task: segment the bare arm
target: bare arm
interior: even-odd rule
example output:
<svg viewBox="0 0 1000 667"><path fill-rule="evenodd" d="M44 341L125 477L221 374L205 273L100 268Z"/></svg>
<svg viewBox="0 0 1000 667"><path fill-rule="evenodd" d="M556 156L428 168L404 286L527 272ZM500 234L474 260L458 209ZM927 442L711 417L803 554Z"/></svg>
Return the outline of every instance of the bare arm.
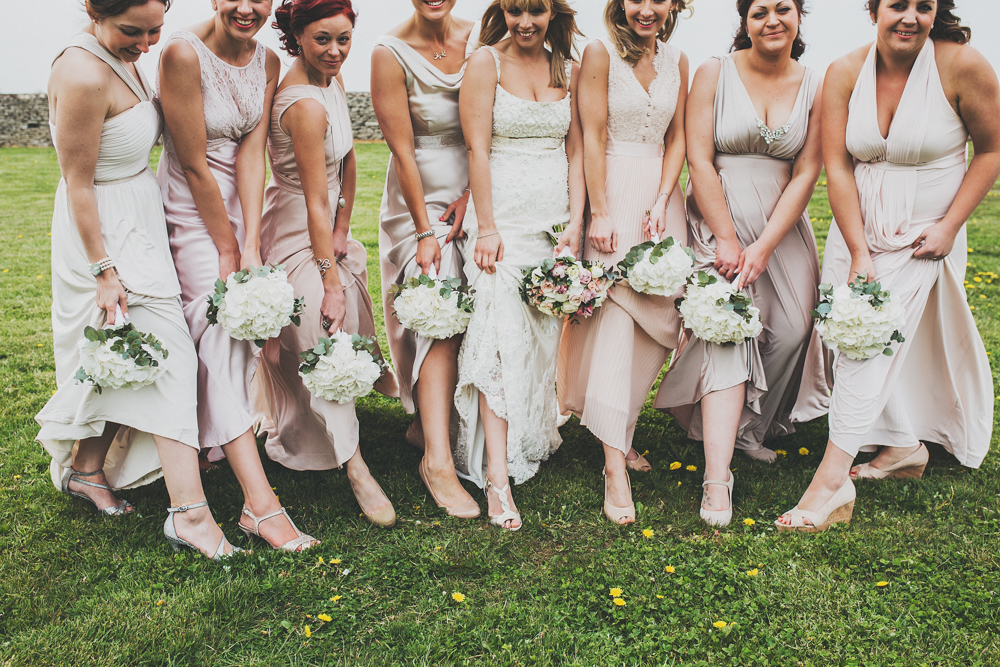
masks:
<svg viewBox="0 0 1000 667"><path fill-rule="evenodd" d="M336 221L333 229L334 251L337 261L341 260L347 256L348 250L347 243L350 230L350 222L356 197L357 177L357 163L354 148L344 157L341 179L341 195L346 205L335 212ZM342 75L338 75L337 80L343 89L344 87Z"/></svg>
<svg viewBox="0 0 1000 667"><path fill-rule="evenodd" d="M160 58L159 71L161 86L160 99L165 121L173 142L177 157L193 197L197 209L220 254L220 277L224 280L233 272L240 268L241 257L239 245L231 224L220 189L209 167L207 157L207 145L199 59L192 46L181 40L172 40L165 48Z"/></svg>
<svg viewBox="0 0 1000 667"><path fill-rule="evenodd" d="M574 64L572 68L572 74L569 86L571 109L571 125L565 141L568 164L568 175L570 219L557 247L569 247L574 256L579 256L580 231L583 223L583 214L586 203L587 194L585 178L583 134L579 114L578 91L581 66Z"/></svg>
<svg viewBox="0 0 1000 667"><path fill-rule="evenodd" d="M280 71L280 61L276 55L268 48L266 58L267 85L264 98L262 116L256 127L241 140L236 160L236 173L238 194L242 211L246 235L239 268L261 265L260 250L260 232L266 172L265 159L266 140L270 126L270 113Z"/></svg>
<svg viewBox="0 0 1000 667"><path fill-rule="evenodd" d="M766 269L772 254L785 237L798 223L810 200L823 165L822 152L822 103L822 81L817 87L816 98L809 115L807 138L793 165L792 176L782 193L760 237L742 252L738 269L740 287L753 284Z"/></svg>
<svg viewBox="0 0 1000 667"><path fill-rule="evenodd" d="M679 63L680 85L675 112L664 138L665 150L657 199L654 203L646 220L647 231L651 236L653 231L662 238L666 228L666 212L672 192L679 180L686 154L686 122L685 113L687 98L689 69L687 56L681 52Z"/></svg>
<svg viewBox="0 0 1000 667"><path fill-rule="evenodd" d="M719 175L714 165L715 152L714 135L714 108L716 88L721 69L721 62L713 57L698 68L687 100L686 111L686 133L689 176L693 184L693 193L697 204L716 240L716 260L713 266L726 278L731 280L736 272L742 250L739 243Z"/></svg>
<svg viewBox="0 0 1000 667"><path fill-rule="evenodd" d="M587 193L589 198L591 218L587 231L588 240L599 252L610 253L617 251L617 233L608 211L606 191L606 160L608 105L607 89L610 60L607 50L600 42L590 42L584 51L579 77L578 107L583 140L583 166Z"/></svg>
<svg viewBox="0 0 1000 667"><path fill-rule="evenodd" d="M495 273L495 263L503 260L503 243L497 231L493 214L492 187L489 159L492 138L493 110L495 91L498 81L495 63L492 55L487 49L481 49L470 57L461 89L459 106L463 131L469 156L470 185L473 195L478 223L478 234L474 255L474 260L479 268L488 273Z"/></svg>

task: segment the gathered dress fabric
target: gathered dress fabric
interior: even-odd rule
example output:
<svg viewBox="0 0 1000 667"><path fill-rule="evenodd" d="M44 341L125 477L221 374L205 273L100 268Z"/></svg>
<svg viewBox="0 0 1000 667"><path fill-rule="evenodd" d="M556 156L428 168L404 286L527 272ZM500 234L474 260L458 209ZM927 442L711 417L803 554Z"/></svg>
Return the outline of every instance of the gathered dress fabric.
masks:
<svg viewBox="0 0 1000 667"><path fill-rule="evenodd" d="M218 250L197 208L169 133L164 129L164 146L157 172L165 210L171 250L180 283L185 316L198 354L198 409L201 447L211 448L229 444L253 426L255 413L249 387L257 365L254 342L235 340L219 325L209 325L207 318L208 298L215 290L215 282L220 278ZM242 68L230 65L213 54L194 33L179 30L170 39L182 39L193 46L200 61L202 94L206 127L208 166L219 187L233 231L242 250L245 239L245 228L237 188L236 161L241 139L256 127L262 115L267 82L265 66L266 48L259 41L251 62ZM221 450L216 450L209 458L221 458Z"/></svg>
<svg viewBox="0 0 1000 667"><path fill-rule="evenodd" d="M520 291L524 272L554 254L549 232L570 220L567 157L564 144L572 119L570 94L555 102L537 102L518 98L502 88L499 56L493 47L487 46L495 59L498 79L493 110L493 134L489 156L494 221L503 244L504 258L496 263L493 275L480 270L471 258L466 262L465 273L475 291L475 308L460 349L455 405L460 424L454 458L459 475L485 489L486 483L486 446L479 401L481 392L493 413L507 422L507 462L509 474L517 485L534 476L540 465L561 445L555 378L562 319L546 315L523 301ZM465 226L470 250L479 236L478 216L472 202L467 212ZM566 62L568 82L573 63Z"/></svg>
<svg viewBox="0 0 1000 667"><path fill-rule="evenodd" d="M719 345L698 339L686 330L655 400L655 407L672 412L693 439L703 439L700 401L706 394L746 383L746 397L735 447L745 450L761 449L766 438L794 433L793 423L807 421L827 414L829 398L827 359L810 314L818 299L819 259L809 216L806 211L773 251L766 270L747 290L759 312L763 330L757 338L738 345ZM714 106L715 164L740 246L746 248L762 236L769 219L792 176L794 161L807 140L809 118L820 78L816 71L806 67L789 120L781 127L770 131L759 119L731 55L722 56ZM697 184L689 180L687 204L691 246L697 258L697 269L719 277L713 266L716 259L716 240L693 195Z"/></svg>
<svg viewBox="0 0 1000 667"><path fill-rule="evenodd" d="M834 369L835 378L829 417L831 443L853 456L863 447L875 445L909 447L925 441L941 444L965 466L978 467L988 453L993 423L994 395L989 361L963 288L967 256L966 227L958 233L951 253L942 261L914 258L912 244L922 232L945 217L962 185L967 169L967 129L945 96L937 67L933 39L928 39L912 68L887 136L883 137L878 125L876 87L877 50L873 44L851 95L846 136L847 148L855 159L855 175L867 244L875 267L875 278L905 310L906 325L900 328L906 342L893 345L894 355L856 361L837 354ZM824 254L823 281L838 285L848 281L851 257L839 228L832 226Z"/></svg>
<svg viewBox="0 0 1000 667"><path fill-rule="evenodd" d="M96 306L96 279L89 271L90 263L72 213L65 179L59 180L52 223L52 315L57 391L35 418L41 428L36 438L52 457L50 472L57 488L65 470L72 465L76 441L102 435L108 422L120 425L103 466L110 487L117 489L143 485L161 477L161 465L152 435L173 439L197 449L196 356L181 307L180 289L170 254L163 212L156 180L148 165L150 152L161 134L162 120L140 67L138 82L127 68L90 34L80 33L66 46L84 49L108 64L140 100L135 106L103 122L94 176L94 188L103 242L126 291L130 321L141 332L154 334L169 352L162 375L153 383L137 390L105 388L100 394L90 383L78 383L73 377L80 364L79 342L87 325L104 329L105 313ZM55 126L50 123L53 139L57 136Z"/></svg>
<svg viewBox="0 0 1000 667"><path fill-rule="evenodd" d="M315 100L325 107L327 118L325 146L331 230L335 225L341 188L341 164L354 146L346 93L334 78L328 88L306 85L289 86L276 94L272 110L268 141L272 178L266 191L261 233L261 254L266 263L283 265L296 295L305 297L306 306L299 325L285 327L278 338L270 340L264 347L258 372L276 430L270 429L266 449L268 457L289 468L300 470L323 470L341 466L354 455L358 445L358 424L354 401L343 404L313 396L307 389L298 373L301 351L314 348L319 339L330 335L322 328L320 307L325 291L321 274L312 249L308 226L308 211L291 139L279 124L286 111L300 100ZM346 312L342 328L346 333L375 337L372 302L367 290L366 252L361 243L349 237L347 255L328 270L337 270L344 289Z"/></svg>
<svg viewBox="0 0 1000 667"><path fill-rule="evenodd" d="M681 319L673 305L680 292L668 297L641 293L624 284L617 284L590 318L564 326L558 365L558 394L561 411L575 413L583 424L602 442L628 454L640 411L671 350L676 348ZM654 64L655 75L647 91L641 86L629 63L620 57L610 41L601 40L609 54L606 189L608 212L618 234L618 250L613 253L602 253L585 236L582 249L583 260L602 263L607 270L613 268L634 246L647 241L642 219L658 198L664 155L664 137L676 111L680 82L679 49L658 40ZM678 244L688 245L683 199L679 184L670 191L664 238L671 235Z"/></svg>
<svg viewBox="0 0 1000 667"><path fill-rule="evenodd" d="M435 237L442 246L439 276L465 280L464 269L466 240L457 238L444 243L454 221L440 219L448 206L463 196L469 185L467 152L461 128L458 104L460 87L465 67L455 74L445 74L404 41L391 36L381 36L375 44L389 49L404 71L413 132L416 161L422 184L427 217ZM380 212L379 240L382 290L386 333L391 359L398 378L400 398L405 411L412 413L417 409L415 388L421 366L434 341L418 335L402 326L395 315L389 290L395 285L420 275L422 271L416 260L417 245L414 221L404 199L397 173L396 159L392 157L389 162ZM469 41L470 47L478 40L474 32Z"/></svg>

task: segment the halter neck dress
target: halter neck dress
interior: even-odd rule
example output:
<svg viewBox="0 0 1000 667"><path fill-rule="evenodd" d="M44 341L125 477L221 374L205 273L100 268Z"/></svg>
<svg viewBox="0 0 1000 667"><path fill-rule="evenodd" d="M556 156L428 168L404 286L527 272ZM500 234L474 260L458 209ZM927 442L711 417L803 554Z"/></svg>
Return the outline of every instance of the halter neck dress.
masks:
<svg viewBox="0 0 1000 667"><path fill-rule="evenodd" d="M819 257L808 213L804 210L798 221L775 248L766 270L747 290L760 313L763 331L758 338L736 346L721 346L695 338L686 331L657 394L654 407L670 411L694 439L703 439L700 400L709 393L746 383L746 398L735 447L745 450L762 449L764 439L794 433L793 423L817 418L827 413L829 398L826 357L810 313L818 301ZM715 163L741 248L749 246L762 235L792 176L795 159L806 143L810 114L820 79L819 72L806 67L789 120L778 129L768 129L758 117L732 55L720 56L721 65L714 104ZM693 195L698 184L689 179L687 205L692 247L698 260L695 268L719 276L713 267L716 257L716 240Z"/></svg>
<svg viewBox="0 0 1000 667"><path fill-rule="evenodd" d="M887 137L879 130L876 87L877 49L873 43L850 98L846 145L855 160L855 174L866 239L878 281L905 310L904 343L893 345L894 354L861 361L837 355L830 413L830 441L850 455L870 445L909 447L925 441L941 444L964 465L978 468L989 449L993 423L994 395L989 362L963 287L967 255L966 228L962 226L950 255L941 261L914 258L911 245L924 229L940 221L949 210L963 182L967 168L967 128L945 96L935 58L935 42L928 38L911 70ZM824 258L823 283L844 284L850 275L850 254L837 225L831 227Z"/></svg>
<svg viewBox="0 0 1000 667"><path fill-rule="evenodd" d="M57 488L64 472L72 465L76 441L102 435L108 422L120 425L106 458L104 471L112 489L141 486L162 476L153 433L198 448L196 400L196 356L181 307L179 285L171 257L158 185L149 165L150 152L161 133L162 119L140 68L138 82L122 62L103 47L93 35L80 32L57 57L70 48L81 48L106 63L137 97L139 103L103 122L94 175L94 189L104 245L126 290L130 320L138 330L155 335L169 351L164 372L153 384L137 389L104 389L99 395L92 385L79 383L73 377L80 364L79 344L86 326L104 328L105 314L95 303L96 279L89 271L90 262L74 220L65 179L59 180L52 222L52 324L58 390L35 418L41 428L36 438L52 457L50 471ZM58 152L58 132L50 120L52 135Z"/></svg>

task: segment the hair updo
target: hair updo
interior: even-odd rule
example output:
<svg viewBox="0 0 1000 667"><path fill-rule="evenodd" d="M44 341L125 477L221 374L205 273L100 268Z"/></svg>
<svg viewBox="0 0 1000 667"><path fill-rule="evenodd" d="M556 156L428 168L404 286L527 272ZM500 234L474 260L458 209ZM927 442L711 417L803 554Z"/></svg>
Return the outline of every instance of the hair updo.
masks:
<svg viewBox="0 0 1000 667"><path fill-rule="evenodd" d="M275 19L271 26L279 32L279 38L282 43L282 49L292 56L300 56L301 48L294 34L303 32L305 27L316 21L340 15L345 15L354 27L357 16L350 0L283 0L282 4L275 11Z"/></svg>
<svg viewBox="0 0 1000 667"><path fill-rule="evenodd" d="M748 20L749 12L754 0L737 0L737 10L740 16L740 26L735 36L730 52L749 49L753 46L748 31ZM801 18L807 14L803 0L793 0L799 14L799 26L792 46L791 57L795 60L799 59L806 49L806 45L802 37L801 26ZM879 0L869 0L877 2Z"/></svg>
<svg viewBox="0 0 1000 667"><path fill-rule="evenodd" d="M971 38L971 28L961 25L960 18L954 15L955 5L955 0L938 0L936 18L930 33L930 39L948 41L960 44L967 44ZM880 5L880 0L867 0L867 10L872 15L876 15Z"/></svg>
<svg viewBox="0 0 1000 667"><path fill-rule="evenodd" d="M95 20L108 18L122 14L133 6L142 6L153 0L84 0L85 9L90 17ZM154 0L163 4L165 12L170 8L171 0Z"/></svg>

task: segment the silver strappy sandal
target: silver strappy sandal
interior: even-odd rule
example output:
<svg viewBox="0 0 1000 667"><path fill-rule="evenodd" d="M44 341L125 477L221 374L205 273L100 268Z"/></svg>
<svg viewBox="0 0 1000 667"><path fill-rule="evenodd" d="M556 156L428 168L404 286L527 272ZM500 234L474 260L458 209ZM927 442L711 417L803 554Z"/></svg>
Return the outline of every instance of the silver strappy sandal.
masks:
<svg viewBox="0 0 1000 667"><path fill-rule="evenodd" d="M249 537L254 536L264 540L275 550L279 550L291 552L299 552L304 551L314 546L318 546L321 542L309 535L302 533L296 526L288 514L284 507L272 513L260 518L256 517L248 508L244 507L242 513L250 518L254 523L253 528L246 527L242 523L238 523L238 527ZM283 514L298 536L280 545L274 545L260 535L259 526L261 522Z"/></svg>
<svg viewBox="0 0 1000 667"><path fill-rule="evenodd" d="M101 470L89 473L83 473L70 467L63 474L61 482L61 489L63 493L73 498L84 501L90 505L96 513L106 516L117 516L134 512L134 506L126 500L119 498L117 504L103 508L99 507L95 501L85 494L73 491L69 489L70 482L74 482L91 487L109 491L113 494L113 490L107 485L81 479L101 474Z"/></svg>
<svg viewBox="0 0 1000 667"><path fill-rule="evenodd" d="M207 501L200 502L176 507L168 507L168 516L165 522L163 531L166 538L175 552L179 551L181 547L189 548L197 552L201 552L199 548L183 539L178 537L174 522L174 514L180 512L185 512L189 510L207 506ZM224 553L224 548L228 541L223 533L223 536L211 559L214 561L219 561L243 550L234 546L229 554Z"/></svg>

